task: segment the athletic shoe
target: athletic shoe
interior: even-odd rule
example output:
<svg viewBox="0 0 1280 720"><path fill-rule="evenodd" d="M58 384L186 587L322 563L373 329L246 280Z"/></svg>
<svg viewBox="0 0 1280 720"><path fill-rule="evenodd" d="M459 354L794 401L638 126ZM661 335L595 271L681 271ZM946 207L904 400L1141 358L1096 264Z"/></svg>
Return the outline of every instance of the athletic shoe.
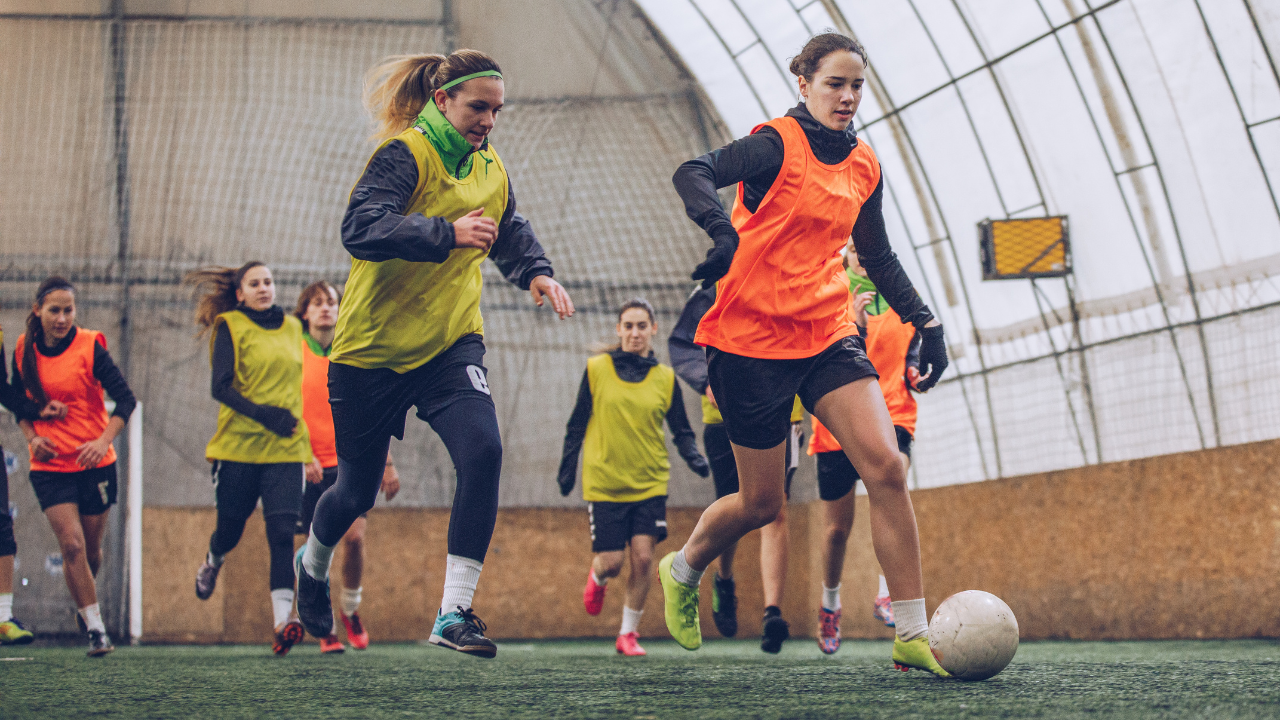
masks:
<svg viewBox="0 0 1280 720"><path fill-rule="evenodd" d="M944 678L952 677L938 664L930 646L927 637L922 636L910 641L905 641L895 637L892 654L892 658L896 669L905 672L912 668L927 671Z"/></svg>
<svg viewBox="0 0 1280 720"><path fill-rule="evenodd" d="M638 643L638 632L631 632L624 634L618 634L615 645L617 653L626 656L644 656L648 653Z"/></svg>
<svg viewBox="0 0 1280 720"><path fill-rule="evenodd" d="M89 648L87 654L90 657L101 657L115 650L110 639L106 632L95 630L88 631L89 643Z"/></svg>
<svg viewBox="0 0 1280 720"><path fill-rule="evenodd" d="M25 629L21 622L16 619L11 619L0 624L0 645L20 645L32 643L34 637L33 633Z"/></svg>
<svg viewBox="0 0 1280 720"><path fill-rule="evenodd" d="M658 572L664 595L664 617L669 631L678 644L688 650L697 650L702 643L699 614L699 591L697 586L690 586L675 580L670 570L676 553L670 552L659 562Z"/></svg>
<svg viewBox="0 0 1280 720"><path fill-rule="evenodd" d="M488 629L486 625L471 609L458 606L456 610L437 617L428 643L449 648L478 657L487 658L495 658L497 650L496 645L482 634Z"/></svg>
<svg viewBox="0 0 1280 720"><path fill-rule="evenodd" d="M335 634L327 637L320 639L320 649L322 654L340 654L345 651L345 647Z"/></svg>
<svg viewBox="0 0 1280 720"><path fill-rule="evenodd" d="M826 654L834 654L839 648L841 643L840 626L841 610L830 611L825 608L820 608L820 634L818 638L818 643L822 652Z"/></svg>
<svg viewBox="0 0 1280 720"><path fill-rule="evenodd" d="M601 585L596 582L593 570L589 570L587 581L583 591L583 605L588 615L595 616L599 615L603 607L604 598L606 591L606 585Z"/></svg>
<svg viewBox="0 0 1280 720"><path fill-rule="evenodd" d="M761 648L765 653L776 654L780 652L783 642L789 638L789 624L782 618L780 609L775 606L769 606L765 610L763 622Z"/></svg>
<svg viewBox="0 0 1280 720"><path fill-rule="evenodd" d="M333 633L333 614L330 599L328 578L321 582L308 574L302 563L305 545L296 552L294 561L297 580L296 604L299 618L308 633L319 639L327 637Z"/></svg>
<svg viewBox="0 0 1280 720"><path fill-rule="evenodd" d="M873 613L875 617L883 622L886 626L891 628L895 627L895 621L890 597L886 595L877 597L875 600Z"/></svg>
<svg viewBox="0 0 1280 720"><path fill-rule="evenodd" d="M731 638L736 635L738 628L736 612L737 608L736 589L734 578L721 578L717 574L714 578L712 604L714 623L718 631L723 637Z"/></svg>
<svg viewBox="0 0 1280 720"><path fill-rule="evenodd" d="M363 650L367 648L369 644L369 636L367 632L363 627L362 622L357 612L354 612L349 616L344 613L340 613L344 624L348 640L354 649Z"/></svg>
<svg viewBox="0 0 1280 720"><path fill-rule="evenodd" d="M272 649L275 655L280 656L285 656L294 645L301 642L305 637L303 625L298 620L292 620L287 623L279 630L275 632Z"/></svg>
<svg viewBox="0 0 1280 720"><path fill-rule="evenodd" d="M214 566L206 560L198 569L195 584L196 596L201 600L207 600L215 590L217 578L220 570L220 566Z"/></svg>

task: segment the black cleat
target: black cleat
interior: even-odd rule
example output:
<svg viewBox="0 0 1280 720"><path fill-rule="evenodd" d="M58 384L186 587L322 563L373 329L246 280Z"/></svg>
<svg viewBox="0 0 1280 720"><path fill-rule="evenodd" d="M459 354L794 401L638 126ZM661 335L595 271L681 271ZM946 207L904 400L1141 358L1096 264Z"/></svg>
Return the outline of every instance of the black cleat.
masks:
<svg viewBox="0 0 1280 720"><path fill-rule="evenodd" d="M714 624L721 635L726 638L731 638L736 635L738 628L736 611L737 609L736 586L733 578L722 578L717 574L714 579L712 602Z"/></svg>
<svg viewBox="0 0 1280 720"><path fill-rule="evenodd" d="M497 649L495 644L482 634L488 629L484 622L469 608L465 609L458 605L456 610L437 617L428 643L457 650L477 657L492 658L496 656Z"/></svg>
<svg viewBox="0 0 1280 720"><path fill-rule="evenodd" d="M114 651L114 649L109 637L104 631L92 630L88 632L89 642L89 648L87 654L90 657L100 657Z"/></svg>
<svg viewBox="0 0 1280 720"><path fill-rule="evenodd" d="M294 562L297 579L297 588L296 601L298 617L308 633L319 639L327 638L333 631L333 617L328 580L318 581L306 572L302 560L305 550L305 546L297 551Z"/></svg>
<svg viewBox="0 0 1280 720"><path fill-rule="evenodd" d="M197 598L201 600L207 600L215 590L217 578L220 570L220 566L215 566L209 563L207 559L202 564L198 570L195 582L195 589Z"/></svg>
<svg viewBox="0 0 1280 720"><path fill-rule="evenodd" d="M789 624L782 618L780 609L775 606L770 606L765 609L762 635L761 648L765 653L776 654L780 652L783 642L789 638Z"/></svg>

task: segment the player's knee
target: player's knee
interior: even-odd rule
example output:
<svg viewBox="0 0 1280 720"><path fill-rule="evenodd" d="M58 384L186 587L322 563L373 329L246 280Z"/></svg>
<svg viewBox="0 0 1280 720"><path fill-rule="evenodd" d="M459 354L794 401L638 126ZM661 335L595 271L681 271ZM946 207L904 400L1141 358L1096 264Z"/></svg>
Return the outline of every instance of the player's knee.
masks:
<svg viewBox="0 0 1280 720"><path fill-rule="evenodd" d="M744 500L744 507L746 511L748 520L754 528L760 528L768 525L776 520L785 503L785 494L780 493L753 496Z"/></svg>
<svg viewBox="0 0 1280 720"><path fill-rule="evenodd" d="M266 532L268 543L274 545L287 543L292 547L294 536L294 530L297 521L295 516L284 514L278 514L265 518Z"/></svg>
<svg viewBox="0 0 1280 720"><path fill-rule="evenodd" d="M863 482L869 493L880 491L902 491L906 489L906 475L901 461L896 452L879 453L868 462L863 463L865 469L859 468Z"/></svg>
<svg viewBox="0 0 1280 720"><path fill-rule="evenodd" d="M85 542L81 539L78 538L61 541L59 542L64 564L74 564L87 559Z"/></svg>
<svg viewBox="0 0 1280 720"><path fill-rule="evenodd" d="M652 563L652 554L649 550L637 551L633 550L631 554L632 573L636 575L647 575L651 569Z"/></svg>
<svg viewBox="0 0 1280 720"><path fill-rule="evenodd" d="M596 570L598 576L611 578L620 574L623 564L622 554L620 552L598 555L594 563Z"/></svg>

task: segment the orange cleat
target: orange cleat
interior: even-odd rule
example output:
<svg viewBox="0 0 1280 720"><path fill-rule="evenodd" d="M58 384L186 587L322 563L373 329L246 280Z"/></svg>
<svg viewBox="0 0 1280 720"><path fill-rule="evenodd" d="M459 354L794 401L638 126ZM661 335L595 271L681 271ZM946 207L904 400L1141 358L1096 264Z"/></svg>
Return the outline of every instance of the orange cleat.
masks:
<svg viewBox="0 0 1280 720"><path fill-rule="evenodd" d="M285 656L293 646L303 640L305 633L304 629L301 623L296 620L292 620L284 625L280 630L276 631L272 649L276 656Z"/></svg>
<svg viewBox="0 0 1280 720"><path fill-rule="evenodd" d="M330 635L320 640L320 649L322 654L339 654L345 652L345 647L336 635Z"/></svg>
<svg viewBox="0 0 1280 720"><path fill-rule="evenodd" d="M618 634L615 645L617 653L627 656L643 656L647 655L645 649L638 644L638 632L630 632L632 633Z"/></svg>
<svg viewBox="0 0 1280 720"><path fill-rule="evenodd" d="M592 616L599 615L602 610L606 589L606 585L601 585L596 583L593 570L589 570L586 586L583 591L583 601L584 607L587 613Z"/></svg>
<svg viewBox="0 0 1280 720"><path fill-rule="evenodd" d="M363 627L362 622L357 612L353 612L350 616L340 612L341 617L346 630L347 638L353 648L357 650L362 650L367 649L369 642L369 636L367 632Z"/></svg>

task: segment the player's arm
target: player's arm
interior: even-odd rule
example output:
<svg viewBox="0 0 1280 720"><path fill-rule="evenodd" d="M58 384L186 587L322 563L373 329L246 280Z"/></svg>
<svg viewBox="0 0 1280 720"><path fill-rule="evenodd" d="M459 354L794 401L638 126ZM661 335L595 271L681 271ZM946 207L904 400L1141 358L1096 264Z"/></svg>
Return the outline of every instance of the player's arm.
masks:
<svg viewBox="0 0 1280 720"><path fill-rule="evenodd" d="M707 477L710 472L708 461L697 449L696 436L690 425L684 405L679 380L673 378L673 388L670 406L665 416L667 424L673 435L673 439L679 453L690 469L701 477Z"/></svg>
<svg viewBox="0 0 1280 720"><path fill-rule="evenodd" d="M488 255L510 283L530 292L536 304L541 307L545 298L550 300L553 308L562 319L571 316L574 312L572 300L562 286L553 279L553 269L528 220L517 211L514 191L508 178L508 202L498 226L496 239Z"/></svg>
<svg viewBox="0 0 1280 720"><path fill-rule="evenodd" d="M693 293L687 301L675 326L668 340L668 350L672 366L678 376L700 394L705 394L708 386L708 369L705 349L693 342L701 319L714 303L715 288L700 288Z"/></svg>
<svg viewBox="0 0 1280 720"><path fill-rule="evenodd" d="M0 344L0 404L13 413L17 420L32 420L41 419L41 408L30 399L20 381L14 384L10 384L7 368L4 359L4 346ZM15 369L14 375L16 380L18 374ZM65 405L62 412L65 416Z"/></svg>
<svg viewBox="0 0 1280 720"><path fill-rule="evenodd" d="M273 406L256 404L245 397L232 386L235 378L235 353L233 340L226 322L219 322L216 328L212 353L211 394L214 399L235 411L260 423L267 429L283 438L292 436L297 420L288 409Z"/></svg>
<svg viewBox="0 0 1280 720"><path fill-rule="evenodd" d="M351 194L341 227L342 244L354 258L374 262L399 259L415 262L444 262L457 244L454 224L442 217L428 217L418 213L404 215L419 181L417 163L407 145L397 140L386 145L375 154Z"/></svg>
<svg viewBox="0 0 1280 720"><path fill-rule="evenodd" d="M576 483L576 477L578 460L592 411L592 397L588 375L585 370L584 372L574 409L567 423L561 461L557 478L562 496L568 496Z"/></svg>

